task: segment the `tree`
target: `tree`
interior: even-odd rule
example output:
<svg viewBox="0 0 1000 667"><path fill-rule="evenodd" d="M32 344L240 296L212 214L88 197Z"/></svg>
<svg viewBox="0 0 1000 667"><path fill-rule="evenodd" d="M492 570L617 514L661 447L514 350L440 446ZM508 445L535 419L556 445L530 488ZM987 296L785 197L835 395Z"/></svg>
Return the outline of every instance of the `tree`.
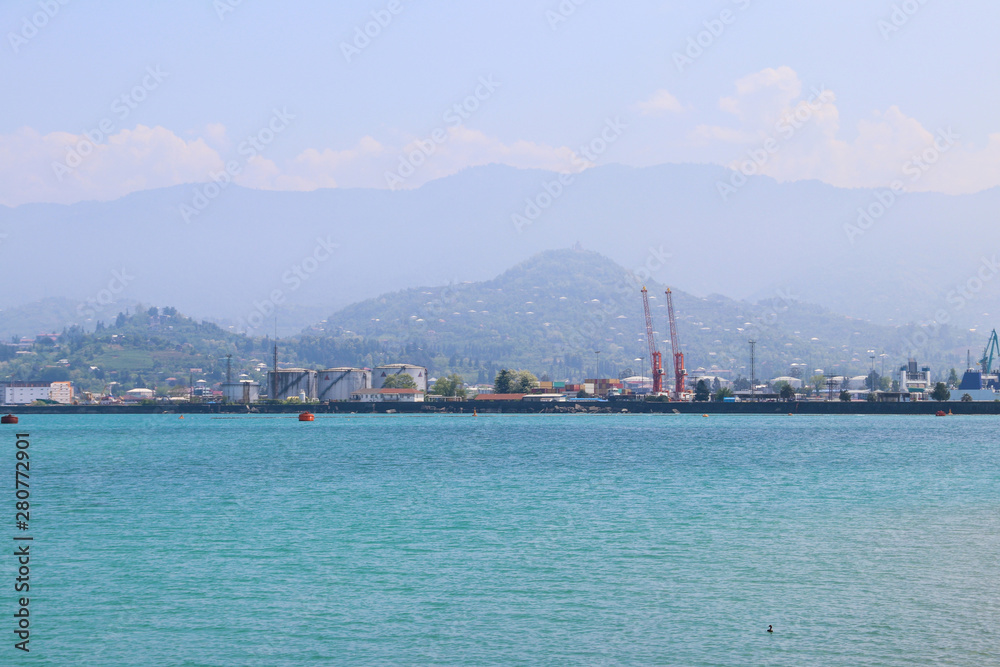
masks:
<svg viewBox="0 0 1000 667"><path fill-rule="evenodd" d="M494 393L499 394L506 394L515 393L513 386L515 378L513 373L507 369L501 369L497 374L494 381Z"/></svg>
<svg viewBox="0 0 1000 667"><path fill-rule="evenodd" d="M784 400L790 401L795 399L795 391L789 383L785 383L780 392L780 398Z"/></svg>
<svg viewBox="0 0 1000 667"><path fill-rule="evenodd" d="M530 393L533 388L539 385L537 377L528 371L522 370L516 374L513 384L512 382L513 390L511 393Z"/></svg>
<svg viewBox="0 0 1000 667"><path fill-rule="evenodd" d="M944 382L937 382L931 394L932 398L937 401L949 401L951 394Z"/></svg>
<svg viewBox="0 0 1000 667"><path fill-rule="evenodd" d="M464 387L464 379L459 375L454 373L448 376L440 378L436 381L431 389L431 393L434 394L449 397L464 397L466 393Z"/></svg>
<svg viewBox="0 0 1000 667"><path fill-rule="evenodd" d="M417 385L413 377L405 373L400 373L387 376L382 385L383 388L394 389L416 389Z"/></svg>
<svg viewBox="0 0 1000 667"><path fill-rule="evenodd" d="M972 402L973 400L970 394L966 393L964 394L963 394L961 398L961 402Z"/></svg>
<svg viewBox="0 0 1000 667"><path fill-rule="evenodd" d="M714 397L715 402L723 402L725 398L730 398L734 396L732 389L725 387L715 392Z"/></svg>
<svg viewBox="0 0 1000 667"><path fill-rule="evenodd" d="M710 394L709 386L704 379L699 379L696 386L694 400L700 402L708 401Z"/></svg>
<svg viewBox="0 0 1000 667"><path fill-rule="evenodd" d="M714 394L721 390L721 383L718 377L715 377L713 380L711 390Z"/></svg>
<svg viewBox="0 0 1000 667"><path fill-rule="evenodd" d="M839 395L839 400L845 402L851 401L851 397L850 393L846 390L842 390Z"/></svg>
<svg viewBox="0 0 1000 667"><path fill-rule="evenodd" d="M734 391L747 391L751 389L750 380L742 376L740 376L734 381L733 386Z"/></svg>
<svg viewBox="0 0 1000 667"><path fill-rule="evenodd" d="M947 382L949 386L954 388L958 386L959 380L957 372L955 368L951 368L949 374Z"/></svg>

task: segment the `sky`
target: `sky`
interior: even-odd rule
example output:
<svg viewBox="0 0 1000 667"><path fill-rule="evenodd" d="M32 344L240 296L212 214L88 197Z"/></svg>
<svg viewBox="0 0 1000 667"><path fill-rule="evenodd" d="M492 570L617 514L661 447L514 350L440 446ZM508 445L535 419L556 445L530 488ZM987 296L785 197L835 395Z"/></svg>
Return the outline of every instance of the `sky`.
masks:
<svg viewBox="0 0 1000 667"><path fill-rule="evenodd" d="M139 190L230 179L249 188L308 191L320 188L412 188L473 166L495 163L569 173L609 163L642 166L669 163L719 164L732 168L734 178L759 173L784 181L815 179L840 187L881 187L964 195L1000 185L1000 91L996 83L1000 3L977 0L950 4L941 0L861 1L718 0L710 2L563 0L511 0L468 3L397 0L273 3L256 0L205 0L162 3L14 0L0 6L0 81L6 102L0 106L0 205L116 199Z"/></svg>

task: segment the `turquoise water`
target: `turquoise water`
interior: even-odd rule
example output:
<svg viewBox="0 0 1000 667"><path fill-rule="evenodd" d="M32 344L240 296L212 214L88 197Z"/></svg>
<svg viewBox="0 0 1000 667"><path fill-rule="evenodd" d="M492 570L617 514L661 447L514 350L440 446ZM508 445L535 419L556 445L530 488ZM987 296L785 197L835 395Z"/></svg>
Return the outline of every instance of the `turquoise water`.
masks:
<svg viewBox="0 0 1000 667"><path fill-rule="evenodd" d="M11 647L13 559L3 558L2 663L68 665L529 664L796 665L1000 665L1000 459L996 418L667 416L320 416L310 425L290 419L153 416L24 417L18 430L32 433L32 653L25 657ZM13 469L14 430L0 429L4 465Z"/></svg>

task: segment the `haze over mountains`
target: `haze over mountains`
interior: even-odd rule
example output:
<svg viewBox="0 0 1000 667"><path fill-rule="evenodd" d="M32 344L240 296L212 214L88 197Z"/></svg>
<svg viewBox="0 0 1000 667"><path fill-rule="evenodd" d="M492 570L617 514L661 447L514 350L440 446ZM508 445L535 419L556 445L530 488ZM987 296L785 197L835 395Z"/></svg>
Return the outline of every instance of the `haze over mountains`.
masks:
<svg viewBox="0 0 1000 667"><path fill-rule="evenodd" d="M301 328L350 303L408 287L488 279L541 251L575 244L598 251L635 272L649 267L651 277L699 296L718 294L751 301L785 294L848 315L886 324L928 321L943 315L950 324L989 329L1000 309L994 234L983 237L1000 205L1000 189L959 196L912 192L888 200L881 190L836 188L816 182L780 183L756 176L723 199L718 183L730 183L731 171L712 166L674 165L634 168L613 165L594 168L560 182L558 173L496 166L473 168L413 190L328 189L309 192L272 192L229 187L186 222L179 209L193 203L194 185L140 192L116 201L0 208L0 259L5 274L20 277L0 293L0 307L9 308L49 297L64 297L76 304L74 323L89 324L114 316L119 306L106 301L172 304L191 314L262 334L272 329L275 306L284 331ZM859 206L877 212L880 195L884 214L857 228Z"/></svg>

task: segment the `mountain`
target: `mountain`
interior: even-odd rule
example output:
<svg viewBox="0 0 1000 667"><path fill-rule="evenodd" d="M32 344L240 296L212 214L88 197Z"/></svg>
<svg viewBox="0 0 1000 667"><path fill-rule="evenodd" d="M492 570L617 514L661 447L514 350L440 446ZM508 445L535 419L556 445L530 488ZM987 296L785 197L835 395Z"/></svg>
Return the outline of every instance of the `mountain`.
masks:
<svg viewBox="0 0 1000 667"><path fill-rule="evenodd" d="M648 286L656 340L669 375L672 371L664 286L648 276L629 271L603 255L577 248L542 252L488 280L398 291L347 306L296 336L279 341L279 363L284 367L375 366L384 363L410 362L427 366L432 374L460 373L470 382L490 382L501 367L524 369L560 380L650 372L640 288ZM914 327L889 327L839 315L787 295L753 304L716 295L700 297L674 289L680 343L692 376L727 369L738 375L750 375L748 339L756 339L756 373L760 379L794 372L809 377L818 369L837 374L862 375L870 368L869 349L886 350L877 367L888 371L904 362L915 344L922 364L932 365L938 378L949 367L961 367L966 348L979 349L981 335L947 325L923 341ZM91 333L78 326L67 329L54 341L50 336L16 346L0 345L0 377L21 380L73 380L80 389L98 391L114 381L123 389L141 386L184 394L189 379L221 382L231 361L233 376L262 380L272 361L273 341L265 337L251 337L184 316L173 307L133 307L108 318ZM52 302L53 313L69 304ZM652 258L647 268L654 273L657 259Z"/></svg>
<svg viewBox="0 0 1000 667"><path fill-rule="evenodd" d="M563 185L555 173L495 166L473 168L408 191L336 189L307 192L256 191L230 186L185 219L180 206L194 204L193 185L139 192L113 202L85 202L68 206L35 204L0 209L0 263L5 269L6 289L0 291L0 309L57 296L75 301L70 321L90 327L130 302L173 304L194 315L261 335L274 327L298 329L326 313L359 300L417 285L488 279L543 250L583 243L631 270L641 269L652 256L671 255L653 277L697 295L722 294L739 299L771 299L784 292L835 311L885 324L928 322L989 330L1000 307L992 216L1000 206L1000 188L965 196L913 193L888 201L878 189L841 189L810 181L779 183L765 177L752 177L740 188L721 197L718 184L728 183L732 172L709 165L669 165L639 168L611 165L590 169ZM859 209L882 213L858 227Z"/></svg>
<svg viewBox="0 0 1000 667"><path fill-rule="evenodd" d="M634 372L650 371L640 288L648 287L656 337L669 374L671 368L668 318L663 284L651 279L645 281L599 253L576 249L543 252L488 281L403 290L346 307L302 334L299 350L305 360L320 364L324 354L322 341L376 340L391 357L428 365L435 373L458 371L471 380L490 378L499 367L524 368L559 379L593 376L598 362L601 376L616 376L630 366ZM913 327L891 327L843 316L785 295L755 304L716 295L701 297L673 289L680 341L689 371L709 373L724 368L749 377L749 339L757 339L757 376L772 377L797 369L808 377L817 370L863 376L870 368L869 348L888 355L877 363L888 370L906 361ZM966 346L980 346L975 334L945 327L918 351L922 361L946 368L959 365ZM302 352L302 346L315 347L315 354Z"/></svg>

